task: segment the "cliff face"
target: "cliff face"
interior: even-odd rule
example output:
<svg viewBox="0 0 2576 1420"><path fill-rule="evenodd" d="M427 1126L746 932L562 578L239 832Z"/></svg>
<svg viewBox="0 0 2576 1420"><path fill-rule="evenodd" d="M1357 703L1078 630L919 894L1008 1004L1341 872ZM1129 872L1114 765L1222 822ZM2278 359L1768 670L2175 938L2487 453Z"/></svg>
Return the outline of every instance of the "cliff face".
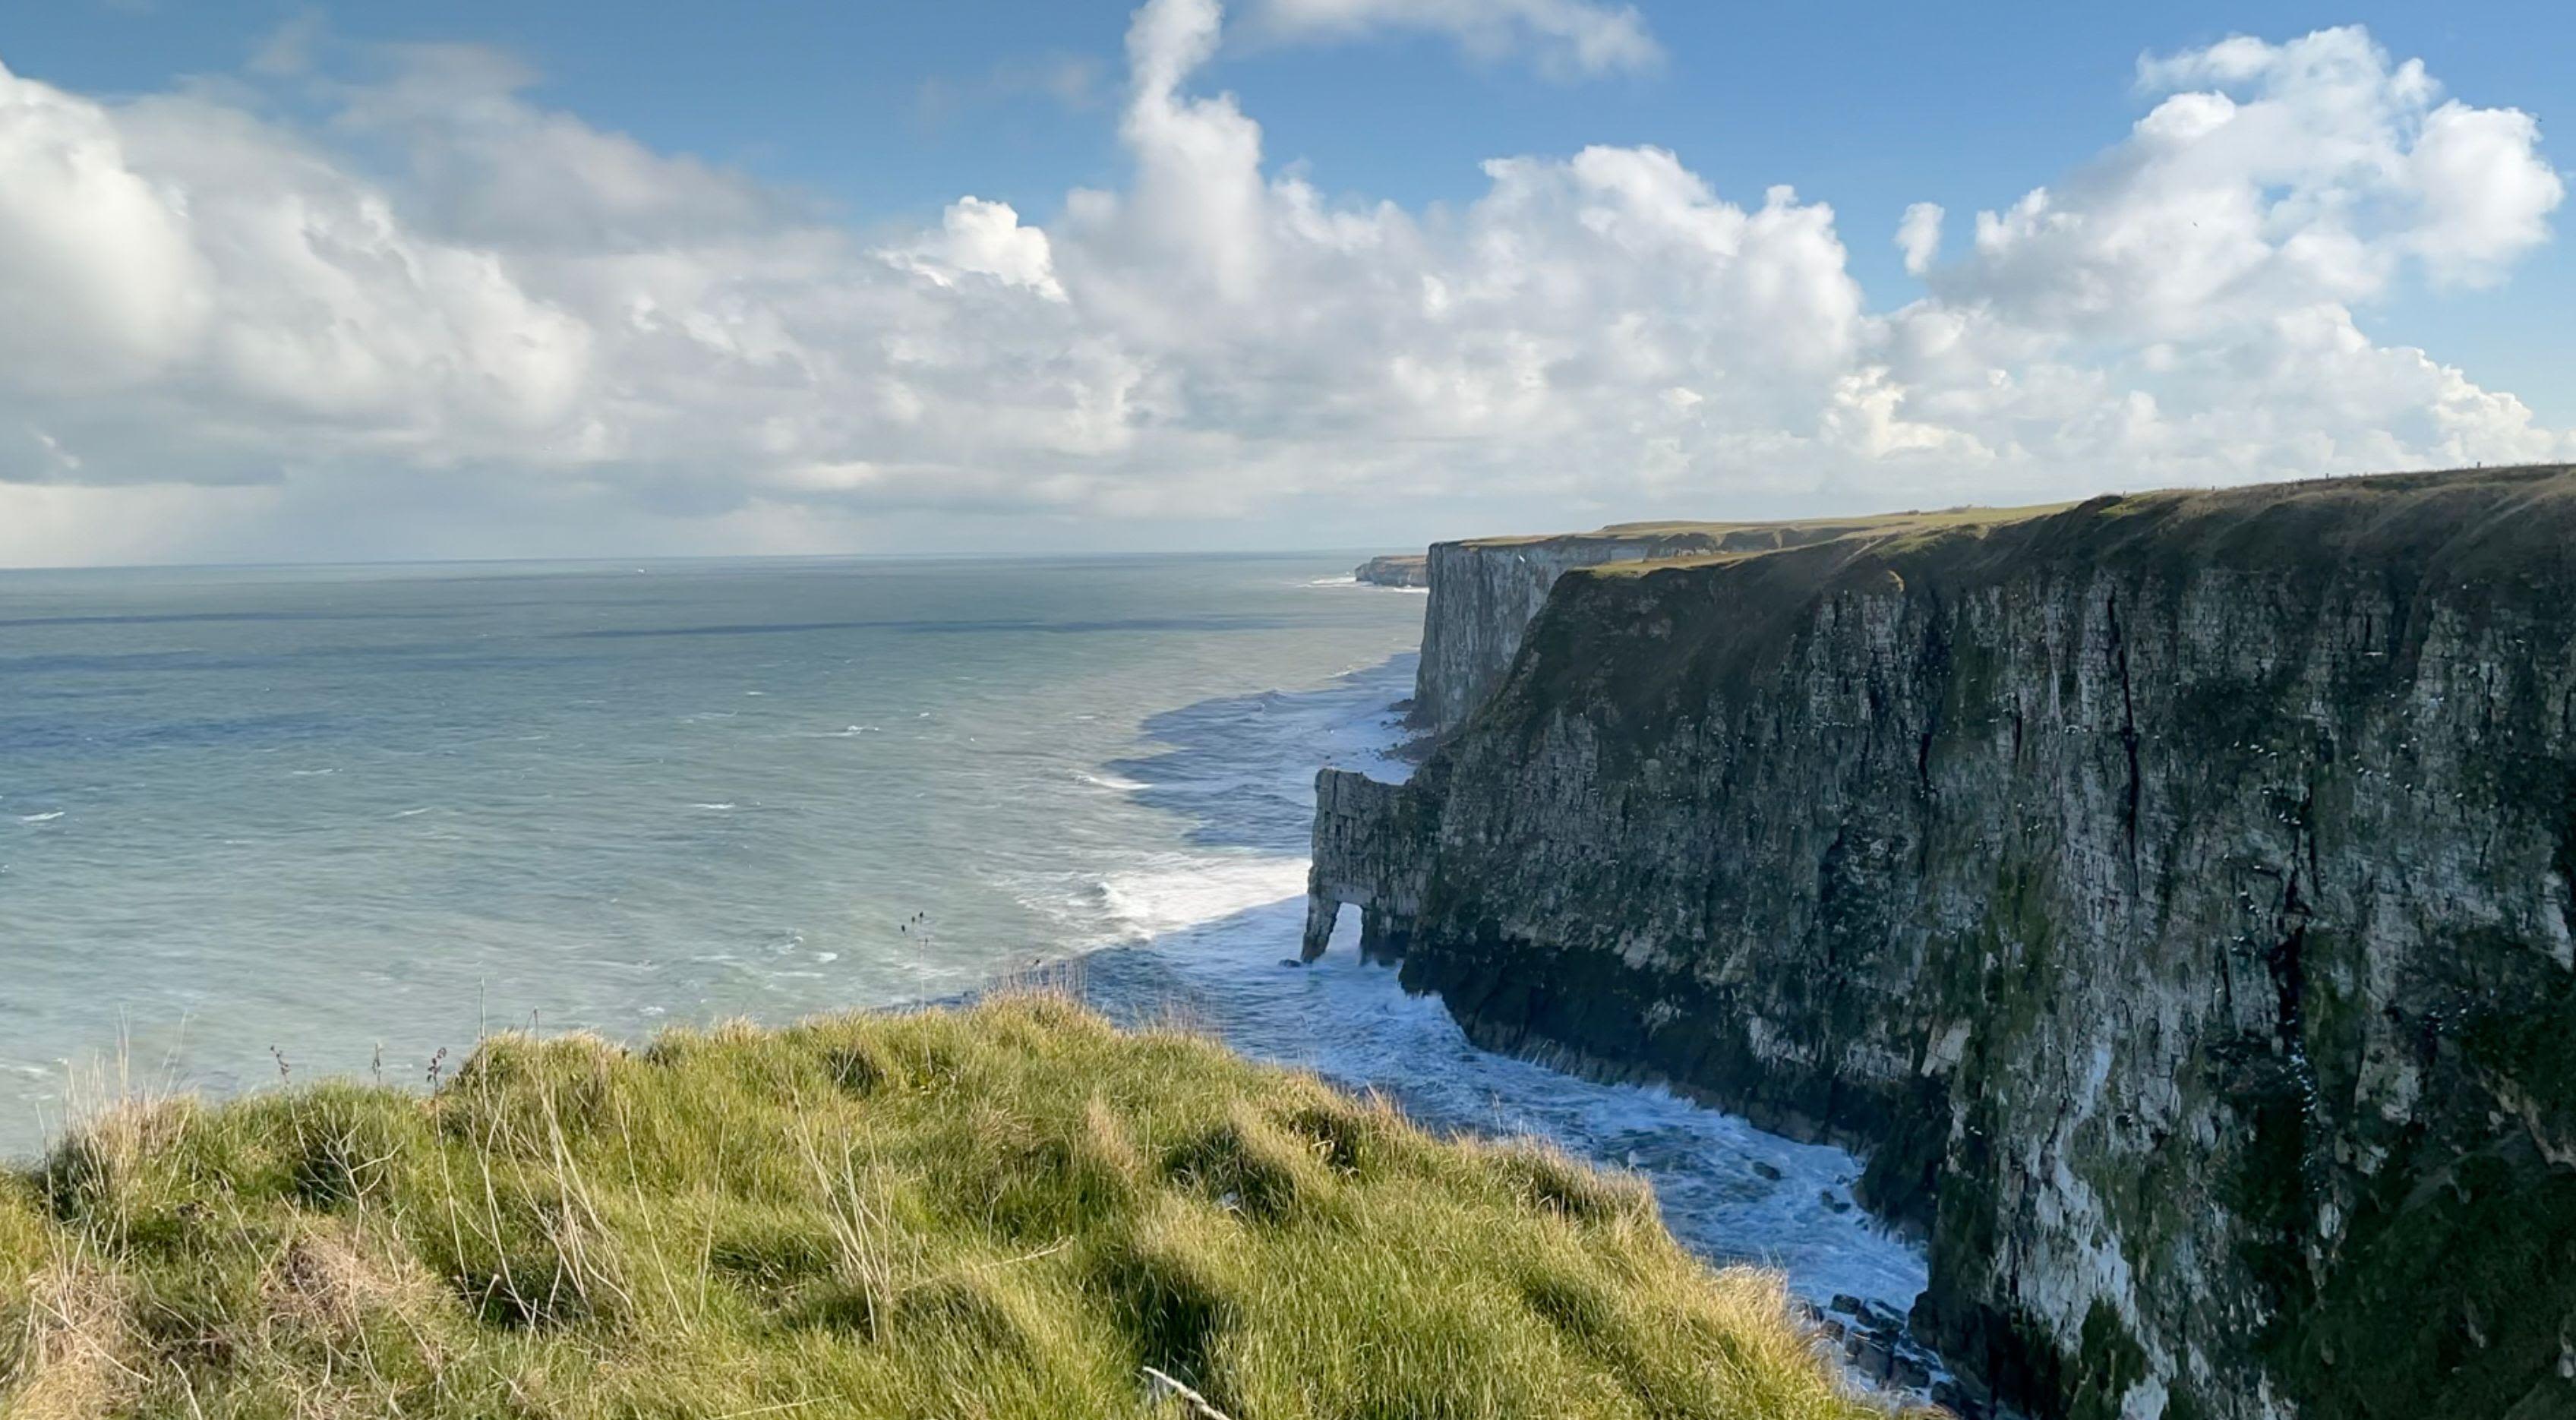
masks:
<svg viewBox="0 0 2576 1420"><path fill-rule="evenodd" d="M1523 637L1558 578L1571 569L1793 547L1849 536L1870 527L1904 525L1923 516L1903 513L1889 517L1788 523L1690 523L1613 525L1592 533L1539 538L1504 538L1438 543L1429 550L1425 576L1431 593L1417 675L1415 721L1437 735L1451 732L1487 699L1509 669Z"/></svg>
<svg viewBox="0 0 2576 1420"><path fill-rule="evenodd" d="M1918 529L1719 561L1563 577L1489 703L1403 788L1323 781L1312 920L1359 902L1411 988L1437 990L1480 1040L1688 1086L1769 1126L1868 1150L1866 1202L1928 1233L1933 1277L1915 1324L2000 1397L2055 1416L2555 1416L2576 1414L2576 718L2576 472L2511 470L2117 499L1987 527Z"/></svg>
<svg viewBox="0 0 2576 1420"><path fill-rule="evenodd" d="M1434 543L1427 556L1430 594L1417 673L1414 718L1433 733L1449 733L1488 696L1510 666L1523 636L1558 577L1568 570L1616 560L1636 560L1706 549L1706 538L1646 540L1602 536L1520 541Z"/></svg>

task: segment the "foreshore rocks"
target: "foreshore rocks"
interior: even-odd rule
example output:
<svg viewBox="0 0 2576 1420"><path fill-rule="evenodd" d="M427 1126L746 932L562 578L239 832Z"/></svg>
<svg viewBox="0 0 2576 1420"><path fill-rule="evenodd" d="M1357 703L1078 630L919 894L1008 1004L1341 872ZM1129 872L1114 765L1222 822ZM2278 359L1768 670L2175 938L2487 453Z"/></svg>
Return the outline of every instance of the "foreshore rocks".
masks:
<svg viewBox="0 0 2576 1420"><path fill-rule="evenodd" d="M1911 1319L1975 1392L2044 1416L2256 1420L2327 1416L2534 1417L2576 1415L2576 503L2576 471L2551 467L2122 497L2011 517L1915 520L1683 560L1478 562L1466 543L1436 547L1420 701L1445 738L1408 785L1321 776L1307 950L1322 950L1340 904L1361 906L1366 949L1399 959L1409 988L1438 992L1477 1040L1618 1077L1666 1080L1782 1132L1866 1151L1863 1202L1928 1239L1932 1283Z"/></svg>

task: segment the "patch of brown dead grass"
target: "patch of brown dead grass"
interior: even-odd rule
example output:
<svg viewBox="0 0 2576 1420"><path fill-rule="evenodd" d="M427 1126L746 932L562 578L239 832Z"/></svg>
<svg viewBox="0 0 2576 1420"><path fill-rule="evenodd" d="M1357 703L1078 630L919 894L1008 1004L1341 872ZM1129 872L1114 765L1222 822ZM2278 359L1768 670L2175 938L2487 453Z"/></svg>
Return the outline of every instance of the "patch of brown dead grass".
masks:
<svg viewBox="0 0 2576 1420"><path fill-rule="evenodd" d="M86 1420L109 1413L139 1394L145 1377L134 1366L140 1350L133 1332L128 1288L118 1276L68 1255L55 1260L29 1280L16 1368L0 1379L0 1408L15 1420Z"/></svg>

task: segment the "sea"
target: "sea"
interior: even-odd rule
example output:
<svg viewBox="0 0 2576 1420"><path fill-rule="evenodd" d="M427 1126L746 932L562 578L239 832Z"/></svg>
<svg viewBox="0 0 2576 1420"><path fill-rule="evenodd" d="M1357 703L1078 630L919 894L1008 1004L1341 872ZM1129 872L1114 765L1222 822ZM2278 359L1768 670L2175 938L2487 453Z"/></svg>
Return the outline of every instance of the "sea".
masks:
<svg viewBox="0 0 2576 1420"><path fill-rule="evenodd" d="M30 1159L79 1112L129 1092L243 1093L338 1074L421 1088L492 1030L593 1031L633 1041L674 1025L937 1003L1031 975L1072 982L1116 1015L1195 1023L1250 1054L1386 1093L1435 1129L1539 1135L1652 1180L1676 1234L1714 1260L1773 1266L1819 1304L1843 1294L1903 1313L1924 1284L1924 1257L1852 1205L1859 1162L1654 1089L1600 1084L1472 1047L1436 1000L1411 997L1345 938L1314 967L1296 966L1314 771L1330 763L1396 779L1425 597L1353 582L1343 555L714 561L0 572L0 1158Z"/></svg>

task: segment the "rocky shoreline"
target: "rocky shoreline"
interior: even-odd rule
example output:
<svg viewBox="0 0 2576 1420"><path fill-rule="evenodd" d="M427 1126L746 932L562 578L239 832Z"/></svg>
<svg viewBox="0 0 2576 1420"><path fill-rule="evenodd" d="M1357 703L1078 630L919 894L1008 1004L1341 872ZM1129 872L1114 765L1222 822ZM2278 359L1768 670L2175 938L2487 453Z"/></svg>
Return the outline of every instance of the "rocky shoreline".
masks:
<svg viewBox="0 0 2576 1420"><path fill-rule="evenodd" d="M1429 586L1427 557L1421 554L1399 554L1374 557L1354 568L1354 579L1365 584L1405 589L1423 589Z"/></svg>
<svg viewBox="0 0 2576 1420"><path fill-rule="evenodd" d="M1948 1378L1937 1376L1933 1360L1912 1341L1905 1318L1857 1297L1837 1293L1825 1308L1804 1304L1800 1311L1830 1348L1838 1351L1855 1374L1872 1385L1926 1397L1962 1415L1974 1415L1980 1406Z"/></svg>
<svg viewBox="0 0 2576 1420"><path fill-rule="evenodd" d="M1775 1130L1866 1149L1863 1202L1928 1239L1933 1283L1910 1321L1961 1373L1958 1392L2049 1416L2278 1420L2301 1415L2543 1416L2576 1406L2576 990L2576 471L2494 470L2124 498L2012 514L1908 515L1830 534L1558 568L1520 628L1535 543L1436 548L1419 700L1441 743L1405 787L1327 771L1319 783L1308 949L1319 949L1343 904L1361 909L1367 950L1399 959L1409 988L1438 992L1479 1041L1677 1083ZM1505 645L1489 694L1462 707Z"/></svg>

